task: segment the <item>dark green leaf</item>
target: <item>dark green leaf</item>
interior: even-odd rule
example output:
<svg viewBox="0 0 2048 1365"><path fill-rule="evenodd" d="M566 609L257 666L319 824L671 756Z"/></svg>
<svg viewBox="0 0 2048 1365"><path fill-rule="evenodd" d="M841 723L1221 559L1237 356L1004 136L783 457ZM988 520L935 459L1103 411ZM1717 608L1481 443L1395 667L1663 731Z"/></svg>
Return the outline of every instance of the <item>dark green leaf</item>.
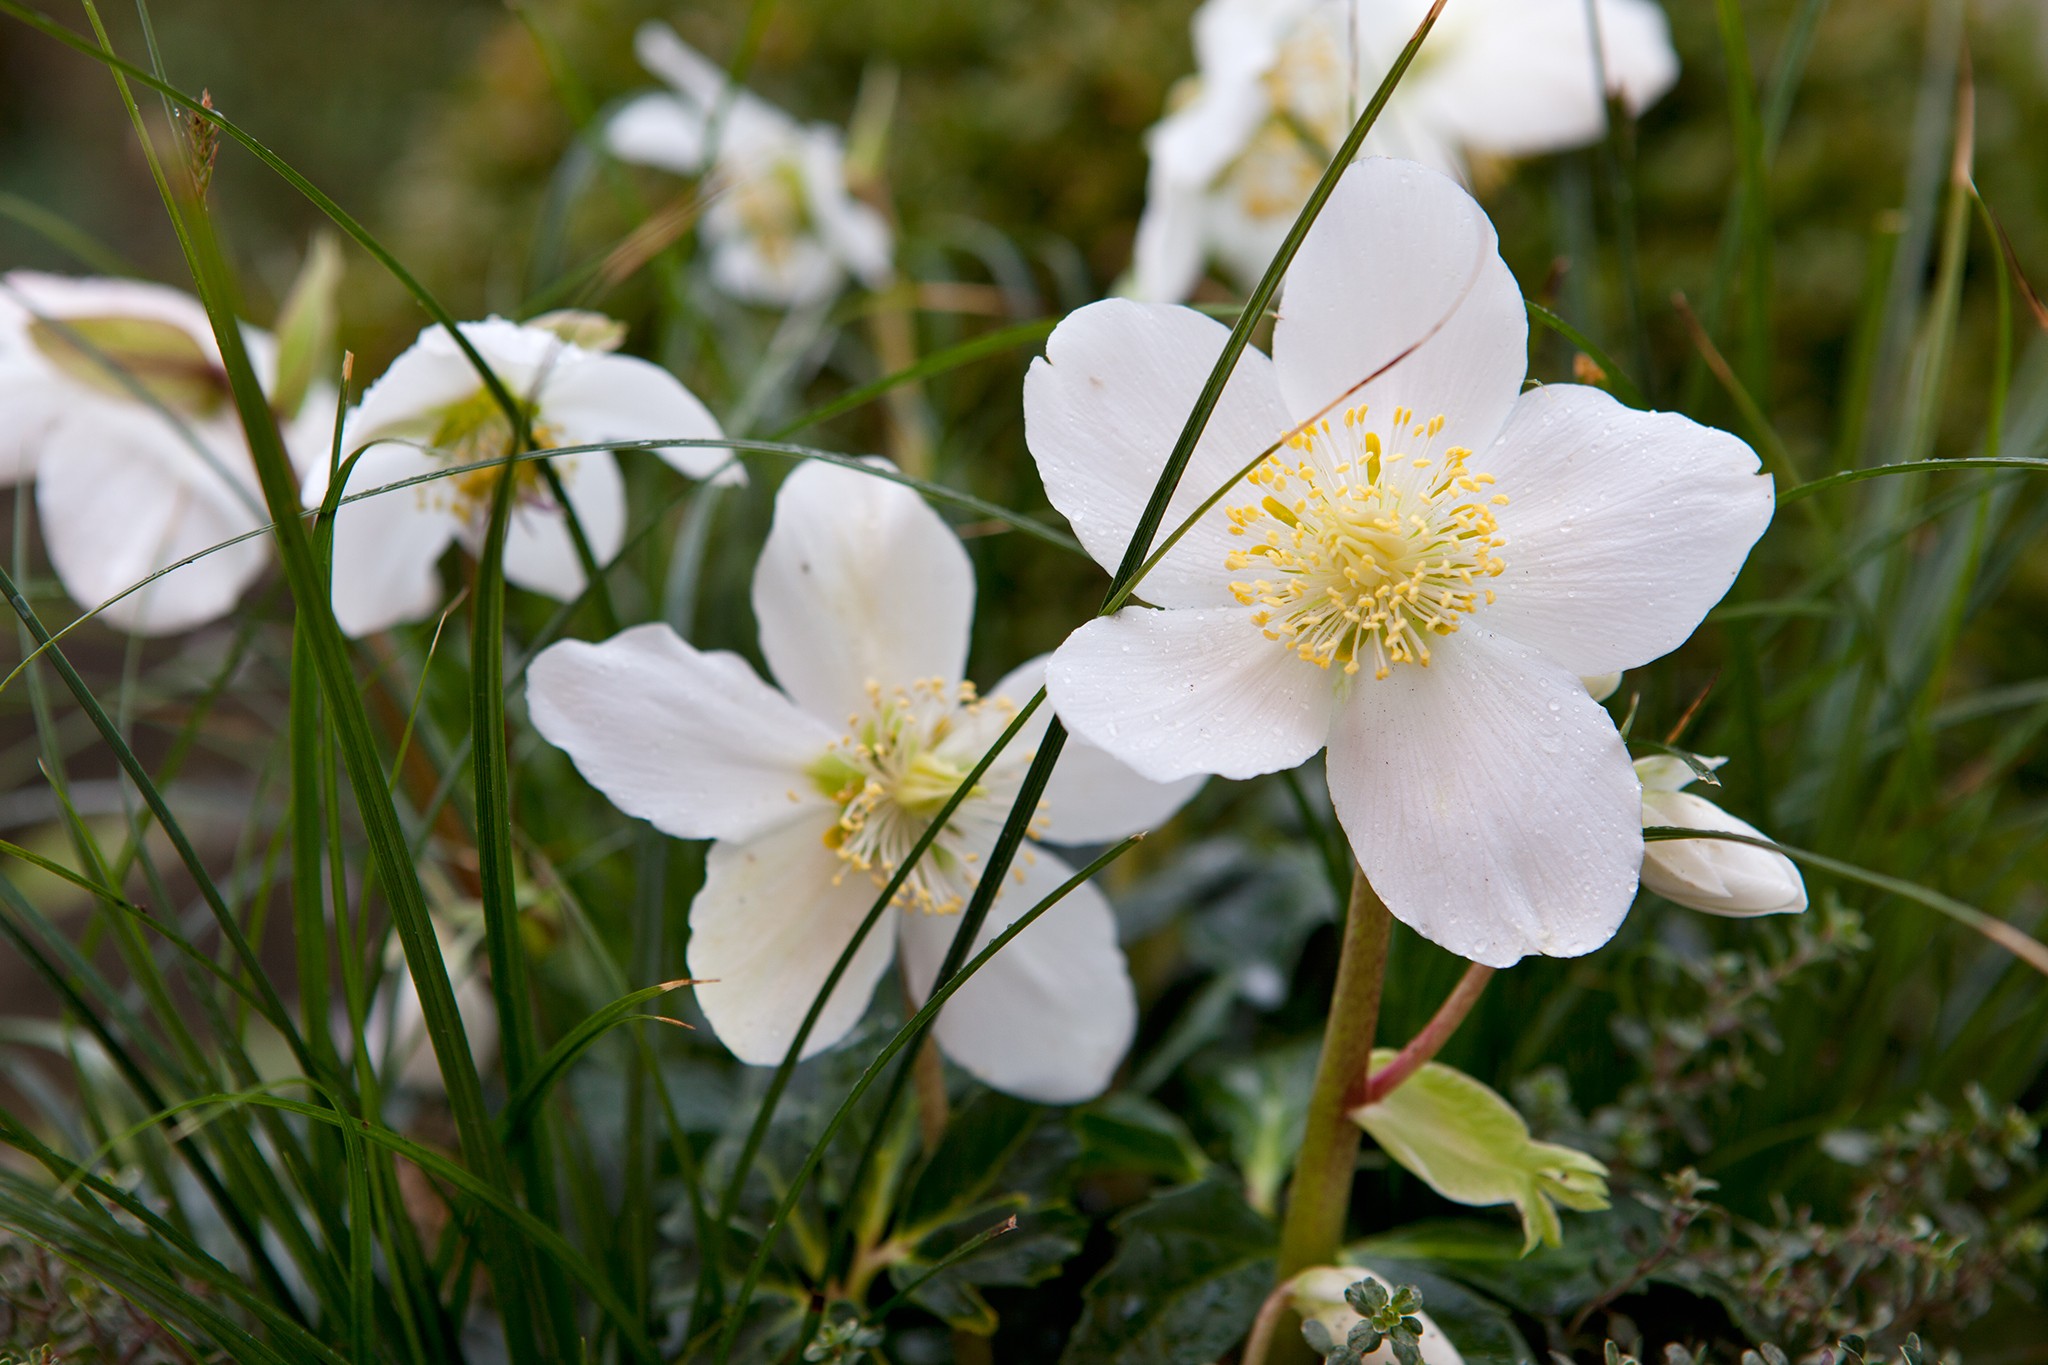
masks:
<svg viewBox="0 0 2048 1365"><path fill-rule="evenodd" d="M1241 1338L1272 1285L1275 1229L1246 1205L1235 1183L1208 1181L1163 1194L1122 1215L1112 1224L1121 1244L1115 1258L1086 1288L1083 1315L1061 1359L1063 1365L1204 1365Z"/></svg>

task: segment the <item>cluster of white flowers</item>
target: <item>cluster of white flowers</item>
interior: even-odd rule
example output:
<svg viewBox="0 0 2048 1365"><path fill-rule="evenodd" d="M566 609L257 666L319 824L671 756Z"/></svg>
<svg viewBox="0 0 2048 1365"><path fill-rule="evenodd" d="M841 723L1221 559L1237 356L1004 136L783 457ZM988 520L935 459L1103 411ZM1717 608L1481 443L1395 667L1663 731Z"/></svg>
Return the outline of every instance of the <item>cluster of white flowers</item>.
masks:
<svg viewBox="0 0 2048 1365"><path fill-rule="evenodd" d="M1129 292L1148 302L1181 302L1213 261L1245 288L1261 277L1326 165L1430 8L1431 0L1205 0L1192 22L1198 72L1175 89L1173 111L1149 133L1151 169ZM1677 79L1678 63L1662 11L1650 0L1456 0L1446 10L1370 131L1364 152L1404 158L1462 178L1475 158L1518 158L1583 146L1604 135L1610 91L1634 114L1661 97Z"/></svg>
<svg viewBox="0 0 2048 1365"><path fill-rule="evenodd" d="M1772 483L1736 437L1570 384L1528 388L1525 305L1483 210L1455 178L1473 155L1523 155L1598 137L1609 89L1640 110L1676 78L1661 13L1647 0L1474 0L1454 6L1374 138L1414 159L1369 158L1347 170L1288 272L1271 354L1243 354L1167 508L1166 528L1192 520L1126 606L981 691L965 678L976 585L960 539L889 470L806 464L783 481L751 594L772 686L735 654L701 651L661 624L549 647L529 673L532 723L621 809L678 838L713 840L687 948L700 1004L719 1038L745 1062L775 1063L875 900L986 751L1043 685L1051 702L968 790L826 1002L806 1055L848 1035L893 961L912 1003L927 996L1053 710L1074 734L976 948L1073 875L1045 845L1110 841L1166 821L1205 781L1288 770L1325 749L1329 791L1361 869L1396 916L1453 952L1487 965L1591 951L1612 937L1642 884L1681 903L1736 916L1804 909L1799 874L1778 853L1734 842L1643 842L1649 825L1756 832L1684 788L1698 770L1675 756L1634 760L1593 688L1680 646L1729 587L1773 513ZM1027 439L1049 497L1101 565L1115 566L1227 335L1204 314L1177 306L1212 256L1240 279L1260 272L1329 153L1426 8L1422 0L1208 0L1195 20L1200 82L1153 135L1151 199L1140 235L1136 292L1065 318L1024 385ZM333 611L352 636L431 616L446 600L436 566L451 543L476 551L502 481L512 480L505 578L565 601L621 549L625 488L611 443L693 439L657 454L689 478L739 480L716 418L670 373L613 351L622 331L588 314L464 323L459 332L510 398L515 418L446 328L429 327L335 428L331 391L280 414L310 508L347 476L334 531ZM0 477L33 480L49 557L68 592L87 605L267 520L203 310L160 286L15 274L0 285ZM699 178L711 280L740 299L799 307L890 276L888 223L850 193L840 134L773 110L659 25L646 27L637 50L673 90L634 99L607 126L613 154ZM1033 924L948 1003L935 1028L945 1054L991 1086L1044 1102L1078 1102L1107 1086L1135 1031L1136 1001L1107 900L1085 884ZM200 557L103 611L110 624L150 634L223 616L264 569L260 538ZM384 1014L393 1038L415 1036L404 991ZM246 340L267 384L276 347L252 329ZM1513 1185L1526 1215L1549 1202Z"/></svg>

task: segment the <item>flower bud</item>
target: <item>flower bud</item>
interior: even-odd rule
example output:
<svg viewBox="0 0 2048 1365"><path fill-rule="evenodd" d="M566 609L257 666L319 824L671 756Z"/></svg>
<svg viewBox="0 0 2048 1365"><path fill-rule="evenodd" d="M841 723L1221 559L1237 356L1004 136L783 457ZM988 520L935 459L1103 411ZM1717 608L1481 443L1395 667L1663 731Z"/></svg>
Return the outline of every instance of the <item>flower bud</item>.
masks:
<svg viewBox="0 0 2048 1365"><path fill-rule="evenodd" d="M1583 677L1579 680L1594 700L1604 702L1618 690L1623 679L1623 672L1616 671L1606 674Z"/></svg>
<svg viewBox="0 0 2048 1365"><path fill-rule="evenodd" d="M1521 1215L1525 1234L1524 1255L1540 1242L1555 1246L1561 1243L1561 1227L1554 1204L1584 1211L1608 1208L1605 1166L1590 1155L1565 1146L1532 1140L1525 1121L1502 1096L1477 1080L1450 1067L1432 1061L1377 1102L1356 1108L1350 1115L1393 1159L1447 1199L1474 1207L1514 1203ZM1373 1053L1374 1070L1389 1066L1396 1053L1383 1048Z"/></svg>
<svg viewBox="0 0 2048 1365"><path fill-rule="evenodd" d="M1320 1322L1330 1340L1342 1343L1364 1319L1347 1297L1347 1290L1362 1280L1376 1280L1386 1285L1397 1284L1397 1278L1368 1266L1319 1266L1299 1273L1291 1283L1290 1307L1306 1321ZM1421 1326L1417 1342L1424 1365L1465 1365L1461 1354L1424 1310L1417 1308L1408 1312ZM1363 1356L1359 1365L1393 1365L1395 1357L1390 1343L1382 1342L1377 1349Z"/></svg>
<svg viewBox="0 0 2048 1365"><path fill-rule="evenodd" d="M1801 912L1808 906L1803 880L1791 860L1772 850L1725 839L1659 840L1645 845L1641 884L1676 903L1713 914L1740 917ZM1698 776L1689 764L1674 756L1660 755L1636 760L1635 767L1643 788L1643 826L1663 826L1729 832L1763 839L1761 832L1700 796L1681 790ZM1710 767L1726 760L1709 759Z"/></svg>

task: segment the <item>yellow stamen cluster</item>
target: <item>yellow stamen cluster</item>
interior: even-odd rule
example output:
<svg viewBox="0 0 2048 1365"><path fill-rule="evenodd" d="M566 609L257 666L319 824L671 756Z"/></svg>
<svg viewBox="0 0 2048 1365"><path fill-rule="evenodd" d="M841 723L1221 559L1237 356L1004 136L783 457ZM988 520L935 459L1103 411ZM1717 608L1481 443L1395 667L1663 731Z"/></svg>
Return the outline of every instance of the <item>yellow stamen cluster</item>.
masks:
<svg viewBox="0 0 2048 1365"><path fill-rule="evenodd" d="M843 860L835 885L850 871L867 874L878 888L886 884L979 758L979 746L957 742L962 725L993 704L1006 713L1015 709L1005 697L990 703L979 698L972 683L930 678L890 691L873 681L867 683L868 710L848 717L848 731L809 771L816 786L840 811L823 840ZM1006 783L992 770L975 786L892 898L897 906L932 914L958 913L978 880L977 821L994 785L1015 785L1014 763L1005 766Z"/></svg>
<svg viewBox="0 0 2048 1365"><path fill-rule="evenodd" d="M1230 584L1239 602L1259 607L1252 621L1310 663L1356 675L1369 660L1374 677L1384 679L1395 663L1430 663L1430 637L1455 633L1461 618L1495 597L1481 581L1499 575L1506 566L1496 553L1504 544L1492 508L1508 499L1485 491L1495 479L1470 469L1471 451L1464 447L1433 448L1446 423L1442 415L1420 421L1409 409L1395 408L1385 434L1369 425L1366 407L1347 409L1337 429L1326 418L1293 437L1247 477L1265 493L1258 501L1227 509L1230 534L1257 542L1229 553L1225 563L1233 573L1255 565L1272 575Z"/></svg>
<svg viewBox="0 0 2048 1365"><path fill-rule="evenodd" d="M513 452L514 432L501 406L486 389L443 408L429 444L449 465L467 465L504 457ZM506 465L492 465L421 485L423 498L431 489L445 496L456 514L472 517L487 514L499 482L510 470L515 500L529 504L546 504L548 495L538 460L525 460ZM554 432L539 420L533 404L523 404L531 449L546 449L559 443Z"/></svg>

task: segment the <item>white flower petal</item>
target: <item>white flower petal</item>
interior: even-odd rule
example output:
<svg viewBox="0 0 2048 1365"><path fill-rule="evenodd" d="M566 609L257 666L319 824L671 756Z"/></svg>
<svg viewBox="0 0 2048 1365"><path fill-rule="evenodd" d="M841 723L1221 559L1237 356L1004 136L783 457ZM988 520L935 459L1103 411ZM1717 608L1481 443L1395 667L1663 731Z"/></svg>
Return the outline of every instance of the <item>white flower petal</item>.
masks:
<svg viewBox="0 0 2048 1365"><path fill-rule="evenodd" d="M753 233L722 222L718 209L729 201L719 201L706 216L705 234L711 245L710 274L721 291L735 298L766 307L801 309L824 303L840 288L845 275L839 262L816 237L806 235L789 238L772 254L763 250Z"/></svg>
<svg viewBox="0 0 2048 1365"><path fill-rule="evenodd" d="M90 609L169 565L263 524L189 446L184 435L141 405L81 404L75 415L53 426L44 442L35 487L40 525L53 570L75 602ZM261 573L268 559L267 540L258 538L207 554L107 608L98 619L136 635L161 635L190 629L225 616ZM192 427L189 434L208 445L219 462L240 472L249 464L232 423L210 423Z"/></svg>
<svg viewBox="0 0 2048 1365"><path fill-rule="evenodd" d="M1129 1047L1136 1025L1135 997L1109 904L1091 883L1070 892L999 952L956 993L937 1017L934 1033L944 1054L989 1086L1022 1098L1050 1104L1074 1104L1102 1093ZM1026 848L973 944L977 952L1074 873L1050 852ZM959 916L906 914L901 921L903 967L915 1000L926 999L960 922Z"/></svg>
<svg viewBox="0 0 2048 1365"><path fill-rule="evenodd" d="M584 589L586 578L566 516L554 504L518 501L511 510L504 555L504 571L507 582L561 601L570 601ZM555 469L597 564L602 568L615 558L624 539L625 506L624 486L615 457L607 450L553 458L548 463Z"/></svg>
<svg viewBox="0 0 2048 1365"><path fill-rule="evenodd" d="M742 843L719 841L708 853L704 886L691 905L687 964L690 975L705 982L695 987L696 998L721 1042L743 1061L756 1065L780 1064L813 999L880 892L867 877L852 872L821 840L827 819L790 824ZM840 1041L859 1019L894 954L892 911L888 909L870 932L826 1006L802 1053L806 1058Z"/></svg>
<svg viewBox="0 0 2048 1365"><path fill-rule="evenodd" d="M605 127L605 144L610 153L619 160L650 166L686 176L702 170L706 149L706 120L699 108L669 94L652 92L634 98L618 110Z"/></svg>
<svg viewBox="0 0 2048 1365"><path fill-rule="evenodd" d="M676 837L749 840L798 819L821 831L832 810L806 773L837 736L763 681L733 653L700 653L663 624L631 628L601 645L571 640L548 647L529 667L528 706L537 731L572 757L582 775L622 810Z"/></svg>
<svg viewBox="0 0 2048 1365"><path fill-rule="evenodd" d="M1206 192L1155 173L1151 178L1144 208L1137 227L1131 276L1126 290L1130 297L1144 303L1171 304L1185 301L1202 277L1205 257L1204 215Z"/></svg>
<svg viewBox="0 0 2048 1365"><path fill-rule="evenodd" d="M1031 364L1024 395L1027 440L1050 499L1097 562L1113 571L1229 332L1226 327L1192 310L1113 299L1087 306L1064 319L1048 339L1046 357ZM1167 508L1160 535L1168 534L1218 488L1288 431L1290 425L1268 359L1249 347L1241 357ZM1232 602L1224 560L1233 545L1221 505L1195 525L1138 587L1140 597L1169 606L1218 606Z"/></svg>
<svg viewBox="0 0 2048 1365"><path fill-rule="evenodd" d="M826 124L813 124L804 129L798 151L806 202L821 240L850 272L872 288L887 282L893 266L893 232L881 213L850 194L846 176L846 153L840 133Z"/></svg>
<svg viewBox="0 0 2048 1365"><path fill-rule="evenodd" d="M1204 78L1197 96L1153 126L1147 133L1146 142L1152 169L1152 190L1165 185L1198 189L1208 186L1246 147L1254 134L1272 111L1270 98L1255 79L1237 80Z"/></svg>
<svg viewBox="0 0 2048 1365"><path fill-rule="evenodd" d="M1049 698L1070 730L1156 782L1172 782L1198 773L1243 778L1294 767L1322 748L1330 728L1335 694L1333 676L1309 664L1250 624L1251 608L1150 610L1133 608L1084 624L1055 651L1046 670Z"/></svg>
<svg viewBox="0 0 2048 1365"><path fill-rule="evenodd" d="M1605 103L1601 75L1636 114L1671 89L1680 68L1663 11L1649 0L1597 0L1602 65L1595 68L1588 0L1479 0L1438 64L1410 95L1419 116L1467 146L1504 156L1523 157L1587 145L1606 135Z"/></svg>
<svg viewBox="0 0 2048 1365"><path fill-rule="evenodd" d="M1802 877L1787 857L1770 849L1724 840L1701 839L1646 842L1640 880L1647 888L1679 904L1722 916L1745 917L1804 911L1808 903ZM1755 838L1767 837L1754 827L1694 793L1665 790L1646 790L1641 805L1644 826L1658 825L1742 834Z"/></svg>
<svg viewBox="0 0 2048 1365"><path fill-rule="evenodd" d="M1508 967L1525 955L1578 956L1607 942L1628 912L1641 860L1640 789L1614 723L1572 675L1519 644L1469 627L1438 645L1431 666L1398 665L1386 680L1361 679L1332 729L1327 767L1333 803L1363 870L1395 917L1456 954L1490 966Z"/></svg>
<svg viewBox="0 0 2048 1365"><path fill-rule="evenodd" d="M436 481L379 494L339 506L334 523L332 605L342 631L354 638L430 615L443 600L436 564L458 530L447 481ZM362 492L441 468L441 461L411 445L388 441L368 448L352 466L344 493ZM324 464L308 477L308 504L318 505L327 481Z"/></svg>
<svg viewBox="0 0 2048 1365"><path fill-rule="evenodd" d="M1494 510L1506 540L1504 574L1491 582L1499 601L1480 610L1486 628L1520 639L1582 676L1637 667L1678 647L1726 592L1773 514L1773 490L1753 451L1738 438L1675 414L1638 412L1596 389L1555 384L1529 393L1518 403L1497 445L1475 457L1471 467L1493 474L1508 502Z"/></svg>
<svg viewBox="0 0 2048 1365"><path fill-rule="evenodd" d="M1288 409L1297 421L1336 405L1331 419L1362 402L1378 413L1406 407L1422 422L1441 414L1446 420L1442 444L1485 449L1506 421L1526 372L1527 322L1521 291L1500 257L1493 227L1473 197L1447 177L1412 163L1373 158L1348 169L1290 266L1274 341L1275 366ZM1358 386L1410 350L1386 374Z"/></svg>
<svg viewBox="0 0 2048 1365"><path fill-rule="evenodd" d="M807 462L791 472L777 493L773 522L756 569L752 597L764 656L781 687L814 715L835 721L868 709L867 685L871 681L891 689L935 677L951 684L963 679L975 592L972 566L958 538L914 490L882 478L823 462Z"/></svg>
<svg viewBox="0 0 2048 1365"><path fill-rule="evenodd" d="M562 363L542 391L541 418L562 446L663 438L714 439L724 435L718 421L698 398L665 369L635 357L577 352L575 363ZM707 478L730 461L731 451L717 447L687 447L657 450L659 457L690 478ZM720 483L744 483L744 471L734 462L720 476Z"/></svg>
<svg viewBox="0 0 2048 1365"><path fill-rule="evenodd" d="M1069 735L1045 792L1039 838L1058 844L1108 842L1163 825L1201 789L1207 775L1197 774L1161 784L1144 777L1079 735ZM1042 685L1049 656L1040 656L1012 671L984 696L991 702L1024 706ZM972 739L977 755L993 742L1015 713L998 705L984 708L984 719ZM1023 754L1034 751L1054 712L1048 699L1013 742L1010 753Z"/></svg>

